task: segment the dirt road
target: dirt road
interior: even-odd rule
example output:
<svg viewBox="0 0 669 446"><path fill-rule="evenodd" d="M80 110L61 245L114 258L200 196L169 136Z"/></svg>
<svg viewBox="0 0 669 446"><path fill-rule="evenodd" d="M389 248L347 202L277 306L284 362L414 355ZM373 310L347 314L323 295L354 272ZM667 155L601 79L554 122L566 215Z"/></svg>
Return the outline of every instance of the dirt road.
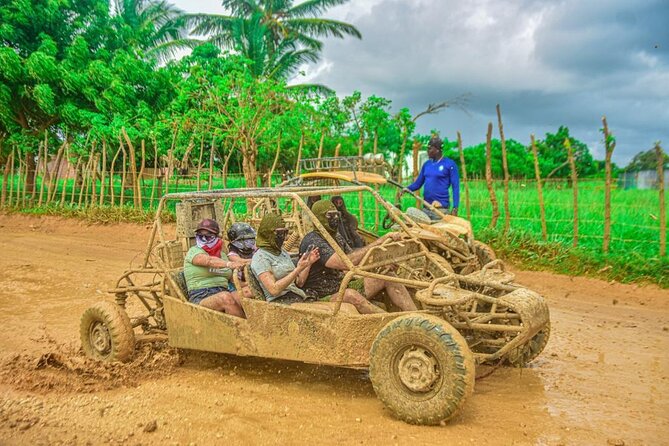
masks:
<svg viewBox="0 0 669 446"><path fill-rule="evenodd" d="M546 296L551 308L553 335L544 353L527 369L501 368L476 383L475 393L461 416L443 427L410 426L392 418L376 398L365 372L183 351L141 349L132 364L101 367L86 360L79 353L78 329L80 314L95 301L105 298L104 292L141 249L148 236L148 228L132 225L92 226L73 220L0 215L0 424L0 445L37 444L314 444L595 445L669 445L669 291L544 273L516 271L519 281Z"/></svg>

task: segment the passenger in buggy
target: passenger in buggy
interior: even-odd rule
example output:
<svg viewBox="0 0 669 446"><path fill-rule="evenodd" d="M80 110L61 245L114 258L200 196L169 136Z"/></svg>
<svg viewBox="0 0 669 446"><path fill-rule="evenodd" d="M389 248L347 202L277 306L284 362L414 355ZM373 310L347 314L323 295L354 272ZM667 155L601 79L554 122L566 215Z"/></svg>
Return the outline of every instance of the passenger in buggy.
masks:
<svg viewBox="0 0 669 446"><path fill-rule="evenodd" d="M188 291L188 298L191 303L239 317L245 317L238 293L229 291L229 282L233 269L242 267L243 263L229 259L222 249L223 243L220 237L220 227L214 219L204 219L197 225L195 238L196 244L187 251L184 261L184 274Z"/></svg>
<svg viewBox="0 0 669 446"><path fill-rule="evenodd" d="M251 270L257 279L265 298L269 302L288 304L307 301L307 297L301 287L304 283L311 267L318 260L320 255L318 249L313 249L303 254L295 265L290 256L282 247L288 233L285 223L279 213L269 213L264 216L260 222L256 244L258 248L251 261Z"/></svg>

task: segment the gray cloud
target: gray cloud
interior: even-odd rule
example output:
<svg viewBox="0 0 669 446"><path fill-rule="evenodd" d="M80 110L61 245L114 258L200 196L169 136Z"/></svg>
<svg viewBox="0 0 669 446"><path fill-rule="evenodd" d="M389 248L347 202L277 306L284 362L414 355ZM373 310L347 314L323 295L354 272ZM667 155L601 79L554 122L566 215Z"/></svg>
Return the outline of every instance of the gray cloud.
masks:
<svg viewBox="0 0 669 446"><path fill-rule="evenodd" d="M408 107L415 113L428 104L471 92L470 116L454 109L420 119L418 130L424 133L435 127L446 137L454 138L457 130L462 130L465 145L484 141L488 121L496 122L495 104L502 104L506 136L527 143L531 132L539 136L556 130L561 125L567 125L574 136L589 144L596 157L604 157L599 128L604 114L618 139L614 161L624 165L637 151L649 149L655 140L663 140L665 149L669 149L669 26L669 3L665 0L631 1L625 0L468 0L354 0L331 11L330 17L351 22L361 30L364 39L327 40L321 64L308 67L306 79L327 84L343 95L359 89L365 95L376 94L392 99L394 108ZM180 1L181 7L190 11L203 10L197 0Z"/></svg>

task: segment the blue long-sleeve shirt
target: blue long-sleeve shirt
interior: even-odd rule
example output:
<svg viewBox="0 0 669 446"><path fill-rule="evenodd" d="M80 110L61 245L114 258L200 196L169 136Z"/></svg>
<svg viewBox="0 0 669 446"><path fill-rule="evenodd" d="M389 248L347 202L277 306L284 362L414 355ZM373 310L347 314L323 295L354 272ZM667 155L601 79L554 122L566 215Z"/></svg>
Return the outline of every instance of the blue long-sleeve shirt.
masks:
<svg viewBox="0 0 669 446"><path fill-rule="evenodd" d="M443 208L450 208L450 202L449 187L453 188L453 208L459 207L459 175L457 166L454 161L445 157L438 161L428 160L422 167L417 178L412 184L408 186L408 190L415 191L424 186L423 194L425 201L431 204L435 201L440 202Z"/></svg>

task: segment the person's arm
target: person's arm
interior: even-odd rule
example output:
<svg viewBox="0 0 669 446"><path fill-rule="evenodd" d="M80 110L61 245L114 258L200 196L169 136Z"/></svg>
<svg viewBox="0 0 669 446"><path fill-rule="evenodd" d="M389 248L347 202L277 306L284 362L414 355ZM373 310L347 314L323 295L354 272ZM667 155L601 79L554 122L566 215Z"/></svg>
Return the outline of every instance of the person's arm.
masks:
<svg viewBox="0 0 669 446"><path fill-rule="evenodd" d="M237 261L232 261L226 258L226 259L211 256L205 253L195 255L192 260L193 265L204 267L213 268L232 269L241 267L245 264Z"/></svg>
<svg viewBox="0 0 669 446"><path fill-rule="evenodd" d="M234 262L240 263L243 265L247 265L251 263L251 259L244 259L238 254L234 252L229 252L228 255L229 259Z"/></svg>
<svg viewBox="0 0 669 446"><path fill-rule="evenodd" d="M349 258L354 265L358 265L368 251L372 248L380 245L389 238L396 240L400 239L401 233L388 233L388 234L361 248L355 250L348 254ZM349 270L346 264L336 252L330 256L325 265L328 268L342 270Z"/></svg>
<svg viewBox="0 0 669 446"><path fill-rule="evenodd" d="M453 199L452 206L454 211L454 215L457 215L457 209L459 208L460 194L460 184L458 168L455 164L451 170L450 168L450 182L453 193Z"/></svg>
<svg viewBox="0 0 669 446"><path fill-rule="evenodd" d="M407 187L411 192L416 191L422 187L425 181L424 168L425 170L425 163L421 168L418 176L414 182L408 186Z"/></svg>
<svg viewBox="0 0 669 446"><path fill-rule="evenodd" d="M306 282L310 271L311 266L320 258L320 254L318 248L314 248L309 254L307 265L307 267L299 273L297 278L295 282L298 287L302 288Z"/></svg>
<svg viewBox="0 0 669 446"><path fill-rule="evenodd" d="M300 274L302 274L306 268L311 266L306 253L300 259L296 267L284 277L277 280L271 271L266 271L257 276L258 278L266 289L272 296L276 297L296 280Z"/></svg>

